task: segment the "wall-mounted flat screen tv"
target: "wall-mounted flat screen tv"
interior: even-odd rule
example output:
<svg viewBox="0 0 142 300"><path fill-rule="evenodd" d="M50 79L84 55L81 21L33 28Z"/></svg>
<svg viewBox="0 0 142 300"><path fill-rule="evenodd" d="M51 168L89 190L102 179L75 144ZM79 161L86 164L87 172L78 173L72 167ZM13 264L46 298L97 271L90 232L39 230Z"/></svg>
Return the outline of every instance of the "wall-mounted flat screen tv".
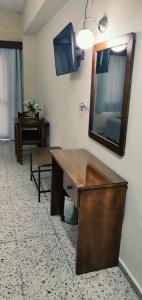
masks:
<svg viewBox="0 0 142 300"><path fill-rule="evenodd" d="M53 43L54 47L55 63L56 74L57 76L70 73L77 71L78 67L79 67L77 59L76 48L75 39L75 35L72 23L70 23L54 38Z"/></svg>

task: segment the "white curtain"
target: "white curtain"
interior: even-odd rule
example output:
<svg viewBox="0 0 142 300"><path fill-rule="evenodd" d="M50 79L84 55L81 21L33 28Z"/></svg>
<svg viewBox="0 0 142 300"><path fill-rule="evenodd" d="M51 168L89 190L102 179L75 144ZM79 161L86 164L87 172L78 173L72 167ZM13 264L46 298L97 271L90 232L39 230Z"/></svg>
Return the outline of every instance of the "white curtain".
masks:
<svg viewBox="0 0 142 300"><path fill-rule="evenodd" d="M1 47L0 52L0 139L14 139L14 123L13 119L17 116L18 112L22 110L22 91L21 68L21 55L20 50L16 49L2 49Z"/></svg>
<svg viewBox="0 0 142 300"><path fill-rule="evenodd" d="M114 55L110 55L109 67L108 72L104 73L97 74L96 77L96 101L95 112L121 112L122 108L123 94L124 88L125 66L126 68L126 56Z"/></svg>

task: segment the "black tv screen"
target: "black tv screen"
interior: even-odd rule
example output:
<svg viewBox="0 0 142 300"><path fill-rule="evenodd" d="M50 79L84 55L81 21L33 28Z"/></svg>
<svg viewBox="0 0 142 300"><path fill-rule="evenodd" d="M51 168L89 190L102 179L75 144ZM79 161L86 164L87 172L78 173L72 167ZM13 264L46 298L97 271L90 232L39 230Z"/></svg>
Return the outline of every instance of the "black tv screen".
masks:
<svg viewBox="0 0 142 300"><path fill-rule="evenodd" d="M75 35L72 23L70 23L54 38L53 42L54 48L55 62L56 74L57 76L70 73L77 71L78 68L77 63L76 50L75 39Z"/></svg>

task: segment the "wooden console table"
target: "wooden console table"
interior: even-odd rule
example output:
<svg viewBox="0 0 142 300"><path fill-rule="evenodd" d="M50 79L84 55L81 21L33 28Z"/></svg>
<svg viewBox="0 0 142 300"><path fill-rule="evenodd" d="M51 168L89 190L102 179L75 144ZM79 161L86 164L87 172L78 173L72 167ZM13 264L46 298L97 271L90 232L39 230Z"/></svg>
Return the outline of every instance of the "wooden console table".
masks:
<svg viewBox="0 0 142 300"><path fill-rule="evenodd" d="M51 215L63 215L64 211L64 197L66 192L70 196L78 210L79 214L78 221L78 237L76 255L76 274L80 274L84 273L112 267L118 265L119 252L122 226L126 193L127 187L127 182L87 151L83 149L77 149L73 150L51 150L52 156L52 180L51 203Z"/></svg>

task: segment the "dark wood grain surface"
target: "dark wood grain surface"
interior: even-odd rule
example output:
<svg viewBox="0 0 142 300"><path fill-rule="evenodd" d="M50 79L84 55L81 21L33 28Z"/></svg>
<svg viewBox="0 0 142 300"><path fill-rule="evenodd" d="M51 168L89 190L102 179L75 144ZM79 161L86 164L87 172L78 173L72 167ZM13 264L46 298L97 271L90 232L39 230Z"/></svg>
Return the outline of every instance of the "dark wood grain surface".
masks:
<svg viewBox="0 0 142 300"><path fill-rule="evenodd" d="M60 215L63 221L64 219L64 199L66 193L69 195L78 210L78 234L76 254L76 274L80 274L84 273L112 267L118 264L120 244L123 219L127 186L127 182L85 149L74 149L72 150L51 150L52 156L52 166L53 170L52 175L51 206L51 215Z"/></svg>
<svg viewBox="0 0 142 300"><path fill-rule="evenodd" d="M113 171L107 166L99 160L86 150L84 149L74 149L72 150L51 150L51 152L53 156L62 168L64 170L65 170L68 175L73 182L74 182L78 189L91 188L95 187L96 188L103 185L104 186L110 186L116 184L114 183L121 184L126 184L126 181Z"/></svg>
<svg viewBox="0 0 142 300"><path fill-rule="evenodd" d="M60 147L56 146L52 147L41 147L34 149L31 150L32 158L34 162L35 160L38 165L39 166L48 165L52 164L52 156L50 152L50 150L55 149L61 149Z"/></svg>

